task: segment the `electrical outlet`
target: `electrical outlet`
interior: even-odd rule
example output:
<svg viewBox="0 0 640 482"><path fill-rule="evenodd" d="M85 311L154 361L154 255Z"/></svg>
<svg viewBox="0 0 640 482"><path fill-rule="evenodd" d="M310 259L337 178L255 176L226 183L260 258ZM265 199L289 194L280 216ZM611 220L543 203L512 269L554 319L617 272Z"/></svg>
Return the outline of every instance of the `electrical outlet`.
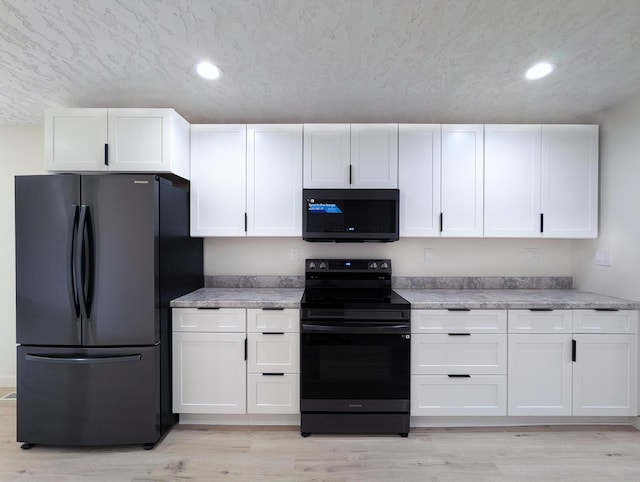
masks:
<svg viewBox="0 0 640 482"><path fill-rule="evenodd" d="M537 248L525 248L525 260L527 264L533 265L537 265L539 261L539 249Z"/></svg>
<svg viewBox="0 0 640 482"><path fill-rule="evenodd" d="M424 261L425 263L429 263L433 261L433 255L434 249L432 248L425 248L424 251Z"/></svg>
<svg viewBox="0 0 640 482"><path fill-rule="evenodd" d="M299 248L291 248L290 255L290 260L293 261L298 262L300 259L300 252Z"/></svg>

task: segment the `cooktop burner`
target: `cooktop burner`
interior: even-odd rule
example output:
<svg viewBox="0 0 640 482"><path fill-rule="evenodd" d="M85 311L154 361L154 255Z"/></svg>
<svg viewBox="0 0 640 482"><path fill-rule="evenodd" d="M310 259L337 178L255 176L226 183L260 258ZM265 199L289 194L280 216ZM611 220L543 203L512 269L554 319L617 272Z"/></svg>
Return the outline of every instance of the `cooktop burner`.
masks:
<svg viewBox="0 0 640 482"><path fill-rule="evenodd" d="M307 259L305 266L305 290L301 303L301 308L362 309L409 309L410 303L391 289L391 261L387 259Z"/></svg>

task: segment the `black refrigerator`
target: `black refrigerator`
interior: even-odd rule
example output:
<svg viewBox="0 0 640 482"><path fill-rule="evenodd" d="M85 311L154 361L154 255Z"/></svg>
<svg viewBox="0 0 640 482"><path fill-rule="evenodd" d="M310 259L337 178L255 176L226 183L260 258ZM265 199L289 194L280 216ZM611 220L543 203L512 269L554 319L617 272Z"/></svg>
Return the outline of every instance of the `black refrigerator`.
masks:
<svg viewBox="0 0 640 482"><path fill-rule="evenodd" d="M178 419L172 412L170 300L203 286L202 239L189 238L189 198L185 188L159 176L122 174L92 175L59 174L36 176L16 176L15 181L16 282L17 392L17 438L26 449L34 444L83 446L100 445L142 444L147 448L153 447Z"/></svg>

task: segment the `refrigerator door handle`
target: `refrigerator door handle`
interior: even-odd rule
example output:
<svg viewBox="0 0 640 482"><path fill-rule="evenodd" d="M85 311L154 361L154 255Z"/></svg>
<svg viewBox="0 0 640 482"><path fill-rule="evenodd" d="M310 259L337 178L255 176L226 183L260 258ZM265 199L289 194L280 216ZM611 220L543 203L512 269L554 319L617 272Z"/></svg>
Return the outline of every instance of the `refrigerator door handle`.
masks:
<svg viewBox="0 0 640 482"><path fill-rule="evenodd" d="M89 207L85 205L81 205L80 211L78 231L78 235L76 239L75 263L76 283L81 310L85 320L90 317L93 288L94 255L93 248L94 243L90 215Z"/></svg>
<svg viewBox="0 0 640 482"><path fill-rule="evenodd" d="M137 354L121 356L105 357L56 357L27 354L24 359L28 361L65 364L103 364L118 363L135 361L139 361L143 358L141 354Z"/></svg>
<svg viewBox="0 0 640 482"><path fill-rule="evenodd" d="M76 239L78 233L79 213L78 205L72 205L73 211L73 216L70 231L68 238L67 255L68 256L67 263L69 270L67 281L68 291L71 305L73 308L76 318L80 318L80 308L78 296L75 268L75 258L74 254Z"/></svg>

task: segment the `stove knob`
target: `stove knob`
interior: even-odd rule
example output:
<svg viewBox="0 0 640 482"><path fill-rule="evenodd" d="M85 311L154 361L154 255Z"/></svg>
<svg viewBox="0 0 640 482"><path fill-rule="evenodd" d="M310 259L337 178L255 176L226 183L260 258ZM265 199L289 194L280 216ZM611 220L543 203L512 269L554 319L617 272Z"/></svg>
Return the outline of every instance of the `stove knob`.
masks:
<svg viewBox="0 0 640 482"><path fill-rule="evenodd" d="M327 268L327 264L325 262L321 262L319 265L320 270L321 269L325 269Z"/></svg>
<svg viewBox="0 0 640 482"><path fill-rule="evenodd" d="M308 264L308 268L311 269L315 269L316 267L316 266L315 262L311 262Z"/></svg>
<svg viewBox="0 0 640 482"><path fill-rule="evenodd" d="M382 262L380 266L383 269L388 269L388 263L386 262Z"/></svg>
<svg viewBox="0 0 640 482"><path fill-rule="evenodd" d="M377 269L378 267L378 266L377 262L372 262L371 264L370 262L369 268L372 269Z"/></svg>

